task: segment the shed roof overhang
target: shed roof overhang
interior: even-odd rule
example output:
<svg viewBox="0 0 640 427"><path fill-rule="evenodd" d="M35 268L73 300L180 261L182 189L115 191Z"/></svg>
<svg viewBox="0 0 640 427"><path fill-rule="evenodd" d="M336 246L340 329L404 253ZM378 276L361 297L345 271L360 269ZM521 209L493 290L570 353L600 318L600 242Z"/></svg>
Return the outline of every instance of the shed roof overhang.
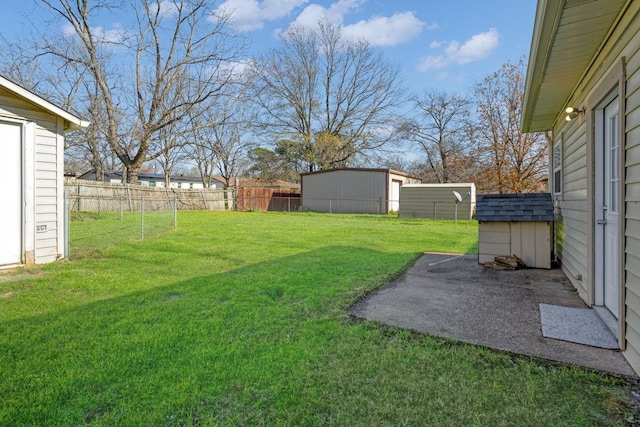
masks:
<svg viewBox="0 0 640 427"><path fill-rule="evenodd" d="M576 87L589 69L627 7L634 0L538 0L526 80L521 125L522 132L542 131L551 129L558 117L563 111Z"/></svg>
<svg viewBox="0 0 640 427"><path fill-rule="evenodd" d="M20 86L1 76L0 77L0 87L29 102L39 107L48 112L64 119L64 131L71 131L86 127L90 124L88 121L84 121L70 113L66 111L35 94Z"/></svg>

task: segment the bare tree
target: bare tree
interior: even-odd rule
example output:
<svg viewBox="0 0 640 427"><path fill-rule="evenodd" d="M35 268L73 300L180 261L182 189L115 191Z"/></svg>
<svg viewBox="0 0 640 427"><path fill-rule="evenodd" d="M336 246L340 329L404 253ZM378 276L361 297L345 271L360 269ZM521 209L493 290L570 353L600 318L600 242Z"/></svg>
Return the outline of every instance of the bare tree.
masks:
<svg viewBox="0 0 640 427"><path fill-rule="evenodd" d="M237 176L247 168L247 155L251 145L245 139L245 135L251 126L249 114L250 109L245 98L237 95L242 93L242 88L235 88L228 96L206 105L198 111L194 110L190 115L188 135L189 141L186 145L187 157L195 163L203 181L204 187L210 187L212 175L217 170L224 180L225 187L230 187L232 177Z"/></svg>
<svg viewBox="0 0 640 427"><path fill-rule="evenodd" d="M358 155L365 155L392 140L395 120L394 110L403 101L403 90L400 84L398 68L389 64L364 41L354 41L343 38L339 27L328 23L320 23L317 30L306 27L295 26L284 36L281 46L253 64L252 70L255 87L255 100L259 105L261 113L259 123L271 141L287 140L292 143L288 150L292 156L302 160L307 171L347 165Z"/></svg>
<svg viewBox="0 0 640 427"><path fill-rule="evenodd" d="M478 145L478 155L480 162L478 180L480 192L514 193L538 191L544 189L540 181L547 173L547 142L542 133L532 133L524 134L519 131L523 103L526 65L523 59L517 64L505 63L500 70L488 76L476 85L475 92L478 122L474 129Z"/></svg>
<svg viewBox="0 0 640 427"><path fill-rule="evenodd" d="M432 90L411 97L411 104L415 113L414 117L403 124L403 129L407 138L417 144L425 154L426 175L430 181L441 183L459 181L465 173L456 167L461 159L467 156L469 148L469 111L471 103L465 96Z"/></svg>
<svg viewBox="0 0 640 427"><path fill-rule="evenodd" d="M130 2L131 13L136 16L136 28L121 32L117 38L97 31L97 18L121 5L115 0L92 1L86 0L42 0L52 12L63 20L74 35L57 38L42 36L38 51L56 58L61 68L72 67L87 75L95 84L95 97L101 102L100 111L104 118L104 125L100 130L110 147L124 166L123 179L133 183L137 182L137 175L144 162L158 157L159 152L150 152L154 140L163 129L186 118L191 110L217 96L229 82L228 63L239 55L241 46L226 29L226 17L217 15L209 6L207 0L178 0L155 3L145 0ZM131 73L125 71L128 66L126 61L132 61L133 79L129 79Z"/></svg>

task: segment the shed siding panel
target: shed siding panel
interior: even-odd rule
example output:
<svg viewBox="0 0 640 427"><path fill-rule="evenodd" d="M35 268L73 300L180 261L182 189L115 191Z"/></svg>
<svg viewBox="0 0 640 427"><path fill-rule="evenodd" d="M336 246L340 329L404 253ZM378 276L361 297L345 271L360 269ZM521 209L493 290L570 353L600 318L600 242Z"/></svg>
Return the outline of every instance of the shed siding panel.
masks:
<svg viewBox="0 0 640 427"><path fill-rule="evenodd" d="M390 208L389 197L389 186L394 179L407 183L407 177L390 173L384 170L337 170L333 171L302 176L303 205L311 211L330 212L374 213L388 213Z"/></svg>
<svg viewBox="0 0 640 427"><path fill-rule="evenodd" d="M423 184L417 185L402 186L400 190L400 208L399 217L406 218L454 219L456 205L453 191L457 191L464 198L463 202L458 205L458 219L471 219L475 206L475 187L471 184L451 185ZM467 194L471 191L471 195Z"/></svg>
<svg viewBox="0 0 640 427"><path fill-rule="evenodd" d="M495 256L501 256L510 255L511 243L511 228L509 223L503 222L481 222L479 225L479 263L494 261Z"/></svg>
<svg viewBox="0 0 640 427"><path fill-rule="evenodd" d="M58 194L59 182L62 176L62 171L57 170L61 162L58 156L58 141L63 136L58 133L57 122L38 122L36 129L35 157L36 161L36 214L35 218L36 226L46 225L48 231L36 233L35 253L37 262L49 262L55 260L59 254L59 244L58 239L62 237L58 226L62 213L58 211L58 200L60 195Z"/></svg>

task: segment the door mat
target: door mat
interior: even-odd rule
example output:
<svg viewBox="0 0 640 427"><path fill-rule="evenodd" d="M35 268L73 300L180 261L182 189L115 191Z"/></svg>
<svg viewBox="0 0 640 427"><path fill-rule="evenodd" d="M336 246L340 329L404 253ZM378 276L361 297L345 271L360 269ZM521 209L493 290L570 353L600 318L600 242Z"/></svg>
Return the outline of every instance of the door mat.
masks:
<svg viewBox="0 0 640 427"><path fill-rule="evenodd" d="M542 333L544 337L582 344L590 346L608 349L619 349L619 345L616 339L595 310L586 308L577 308L567 307L545 304L539 304L540 309Z"/></svg>

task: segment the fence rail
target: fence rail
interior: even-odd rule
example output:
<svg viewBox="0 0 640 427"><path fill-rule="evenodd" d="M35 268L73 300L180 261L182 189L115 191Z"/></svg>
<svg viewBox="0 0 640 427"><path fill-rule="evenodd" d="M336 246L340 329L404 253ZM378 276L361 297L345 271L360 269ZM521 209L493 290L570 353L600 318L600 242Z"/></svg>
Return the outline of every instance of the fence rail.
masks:
<svg viewBox="0 0 640 427"><path fill-rule="evenodd" d="M187 189L157 188L126 184L114 184L72 179L65 179L65 188L78 202L70 208L76 211L99 212L113 212L122 210L135 211L140 210L140 200L145 199L150 205L146 210L165 211L171 203L177 203L177 210L227 210L234 209L235 193L233 189Z"/></svg>

